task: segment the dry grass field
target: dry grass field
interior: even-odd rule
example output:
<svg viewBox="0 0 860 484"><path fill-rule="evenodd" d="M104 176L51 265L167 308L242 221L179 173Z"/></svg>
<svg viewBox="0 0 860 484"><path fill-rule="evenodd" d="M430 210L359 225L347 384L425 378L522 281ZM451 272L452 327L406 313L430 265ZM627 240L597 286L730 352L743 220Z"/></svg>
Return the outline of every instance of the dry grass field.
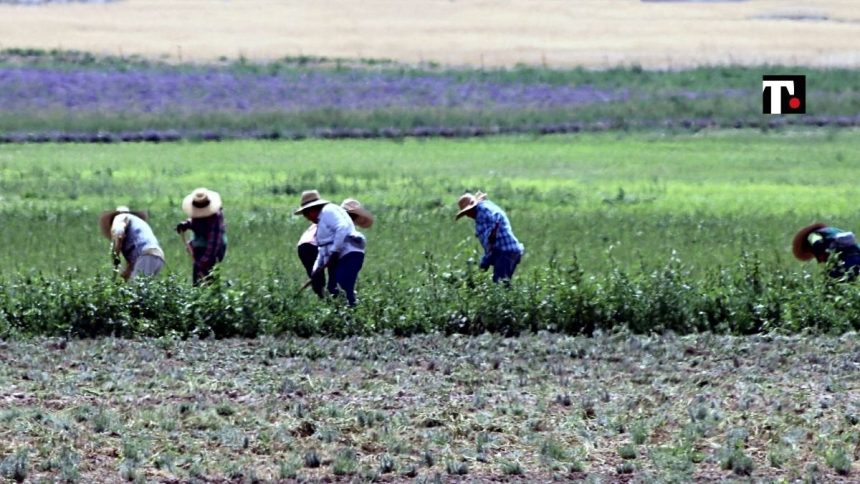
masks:
<svg viewBox="0 0 860 484"><path fill-rule="evenodd" d="M860 64L860 15L854 0L819 0L815 1L757 0L742 1L588 0L565 2L558 0L329 0L321 2L294 0L126 0L108 4L57 4L44 6L0 5L0 47L30 47L76 49L107 54L139 54L171 60L213 60L219 57L265 59L304 55L355 58L387 58L407 62L433 61L449 65L511 66L520 63L539 65L600 67L637 64L652 68L676 68L705 64L787 64L854 67Z"/></svg>

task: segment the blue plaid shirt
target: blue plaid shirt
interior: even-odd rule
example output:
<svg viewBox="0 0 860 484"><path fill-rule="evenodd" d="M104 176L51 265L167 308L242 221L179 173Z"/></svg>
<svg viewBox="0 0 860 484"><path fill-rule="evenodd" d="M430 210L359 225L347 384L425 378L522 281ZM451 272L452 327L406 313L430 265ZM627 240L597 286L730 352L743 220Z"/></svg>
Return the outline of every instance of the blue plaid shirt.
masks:
<svg viewBox="0 0 860 484"><path fill-rule="evenodd" d="M482 265L488 262L492 252L523 253L525 248L517 239L513 233L508 218L502 209L492 202L488 200L484 200L476 206L476 235L485 251L485 254L482 261ZM494 229L497 224L496 236L494 244L490 244L489 238Z"/></svg>

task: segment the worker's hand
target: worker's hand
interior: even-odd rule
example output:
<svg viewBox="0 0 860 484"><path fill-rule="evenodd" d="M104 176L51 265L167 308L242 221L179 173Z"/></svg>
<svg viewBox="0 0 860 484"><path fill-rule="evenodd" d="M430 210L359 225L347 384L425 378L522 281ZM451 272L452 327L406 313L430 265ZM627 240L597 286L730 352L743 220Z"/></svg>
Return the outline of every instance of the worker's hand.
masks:
<svg viewBox="0 0 860 484"><path fill-rule="evenodd" d="M176 232L180 234L189 229L187 221L183 221L176 225Z"/></svg>
<svg viewBox="0 0 860 484"><path fill-rule="evenodd" d="M481 260L479 264L479 268L484 271L485 271L489 268L491 264L490 262L490 258L486 256L484 256Z"/></svg>

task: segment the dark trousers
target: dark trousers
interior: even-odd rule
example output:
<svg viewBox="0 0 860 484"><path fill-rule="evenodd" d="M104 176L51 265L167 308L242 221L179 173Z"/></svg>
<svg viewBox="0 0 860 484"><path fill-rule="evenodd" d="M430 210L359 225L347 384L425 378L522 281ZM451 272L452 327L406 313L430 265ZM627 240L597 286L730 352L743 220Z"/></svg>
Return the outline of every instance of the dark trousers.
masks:
<svg viewBox="0 0 860 484"><path fill-rule="evenodd" d="M837 279L842 278L847 281L854 281L860 273L860 253L855 253L847 254L841 253L838 257L836 266L831 268L829 272L830 276Z"/></svg>
<svg viewBox="0 0 860 484"><path fill-rule="evenodd" d="M501 280L511 280L515 270L521 259L521 254L514 252L498 252L493 254L493 258L492 262L493 268L493 282L498 282Z"/></svg>
<svg viewBox="0 0 860 484"><path fill-rule="evenodd" d="M334 278L336 281L336 285L343 289L346 295L349 306L355 306L356 302L355 293L355 287L359 272L363 265L365 254L358 252L353 252L339 258L334 268ZM333 292L329 286L331 294L337 295L337 287Z"/></svg>
<svg viewBox="0 0 860 484"><path fill-rule="evenodd" d="M325 273L321 271L317 274L312 276L312 270L318 254L318 246L308 243L297 246L298 255L305 269L308 276L312 279L311 286L312 290L320 297L324 296L323 288L326 286L326 278ZM336 281L333 275L333 266L328 267L329 277L328 289L330 293L336 294L337 290Z"/></svg>
<svg viewBox="0 0 860 484"><path fill-rule="evenodd" d="M214 260L210 260L208 264L204 265L200 263L200 260L204 254L206 249L205 247L194 247L193 250L194 259L193 268L193 285L198 286L205 282L206 278L208 278L217 263L220 263L224 259L226 252L226 245L222 245L215 255Z"/></svg>

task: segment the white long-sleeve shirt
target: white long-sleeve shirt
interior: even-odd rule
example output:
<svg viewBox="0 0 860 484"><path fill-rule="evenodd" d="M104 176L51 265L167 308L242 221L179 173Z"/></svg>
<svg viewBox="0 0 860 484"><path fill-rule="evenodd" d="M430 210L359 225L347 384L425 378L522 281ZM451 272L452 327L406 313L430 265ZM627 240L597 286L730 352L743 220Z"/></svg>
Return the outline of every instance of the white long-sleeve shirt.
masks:
<svg viewBox="0 0 860 484"><path fill-rule="evenodd" d="M315 272L326 264L333 253L338 253L341 257L353 252L364 252L366 243L364 235L357 231L352 220L346 211L336 204L330 203L322 207L317 227L316 240L319 251L313 270Z"/></svg>

